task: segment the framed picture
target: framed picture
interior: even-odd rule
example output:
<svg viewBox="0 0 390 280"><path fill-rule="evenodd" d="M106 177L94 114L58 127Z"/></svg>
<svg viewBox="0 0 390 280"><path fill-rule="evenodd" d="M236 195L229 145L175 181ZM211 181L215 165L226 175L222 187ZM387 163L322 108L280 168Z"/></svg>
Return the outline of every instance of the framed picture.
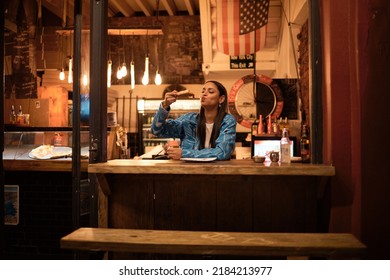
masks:
<svg viewBox="0 0 390 280"><path fill-rule="evenodd" d="M19 186L17 185L5 185L4 188L4 224L7 225L18 225L19 223Z"/></svg>

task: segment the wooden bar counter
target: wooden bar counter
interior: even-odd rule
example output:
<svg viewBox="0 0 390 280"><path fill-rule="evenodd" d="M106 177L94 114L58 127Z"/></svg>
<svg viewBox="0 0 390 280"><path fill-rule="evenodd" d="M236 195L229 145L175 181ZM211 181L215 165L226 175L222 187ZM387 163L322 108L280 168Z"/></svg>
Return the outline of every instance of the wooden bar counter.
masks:
<svg viewBox="0 0 390 280"><path fill-rule="evenodd" d="M334 166L293 163L286 165L256 163L251 160L239 160L204 162L193 162L169 160L126 160L122 159L88 165L88 173L96 175L99 187L99 227L142 229L187 230L257 232L318 232L327 231L329 208L329 192L328 179L336 174Z"/></svg>
<svg viewBox="0 0 390 280"><path fill-rule="evenodd" d="M135 174L178 174L209 175L290 175L298 176L302 175L307 176L335 176L335 166L327 165L317 165L297 163L285 164L287 165L264 163L256 163L251 160L238 160L222 161L202 162L170 160L112 160L105 163L90 164L87 170L91 173Z"/></svg>

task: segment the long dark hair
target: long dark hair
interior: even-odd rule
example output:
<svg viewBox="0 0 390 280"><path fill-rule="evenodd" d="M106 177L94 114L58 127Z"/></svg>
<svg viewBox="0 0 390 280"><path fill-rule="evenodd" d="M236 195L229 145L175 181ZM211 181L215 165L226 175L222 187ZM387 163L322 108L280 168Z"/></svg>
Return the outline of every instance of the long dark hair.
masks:
<svg viewBox="0 0 390 280"><path fill-rule="evenodd" d="M212 133L210 139L210 147L215 148L215 142L219 135L221 124L223 119L227 113L227 108L228 100L227 91L225 87L219 82L212 80L208 80L205 84L209 82L214 83L217 87L219 92L219 96L225 95L225 99L218 108L218 112L214 122ZM199 117L197 128L197 134L200 140L199 149L205 149L206 129L206 120L203 106L201 107Z"/></svg>

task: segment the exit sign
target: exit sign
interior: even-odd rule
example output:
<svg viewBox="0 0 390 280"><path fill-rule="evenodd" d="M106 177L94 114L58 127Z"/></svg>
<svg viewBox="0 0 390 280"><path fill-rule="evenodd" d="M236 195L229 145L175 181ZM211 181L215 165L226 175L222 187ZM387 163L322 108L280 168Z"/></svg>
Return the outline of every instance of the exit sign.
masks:
<svg viewBox="0 0 390 280"><path fill-rule="evenodd" d="M230 69L253 69L254 67L254 54L248 54L246 55L234 56L230 56Z"/></svg>

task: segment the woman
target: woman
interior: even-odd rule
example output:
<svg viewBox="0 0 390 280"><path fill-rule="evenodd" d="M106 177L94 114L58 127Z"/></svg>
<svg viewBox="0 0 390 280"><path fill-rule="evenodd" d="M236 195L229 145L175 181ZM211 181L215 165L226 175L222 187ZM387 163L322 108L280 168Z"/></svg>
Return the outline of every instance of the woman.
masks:
<svg viewBox="0 0 390 280"><path fill-rule="evenodd" d="M227 92L224 86L220 83L216 81L207 81L202 88L201 103L201 108L199 113L188 113L174 120L171 119L167 120L170 109L170 105L176 101L178 96L177 91L168 92L155 115L151 127L151 132L158 137L180 138L180 148L168 147L167 151L168 157L173 159L188 158L211 158L215 157L219 160L229 160L235 148L236 128L236 122L234 117L227 113Z"/></svg>

